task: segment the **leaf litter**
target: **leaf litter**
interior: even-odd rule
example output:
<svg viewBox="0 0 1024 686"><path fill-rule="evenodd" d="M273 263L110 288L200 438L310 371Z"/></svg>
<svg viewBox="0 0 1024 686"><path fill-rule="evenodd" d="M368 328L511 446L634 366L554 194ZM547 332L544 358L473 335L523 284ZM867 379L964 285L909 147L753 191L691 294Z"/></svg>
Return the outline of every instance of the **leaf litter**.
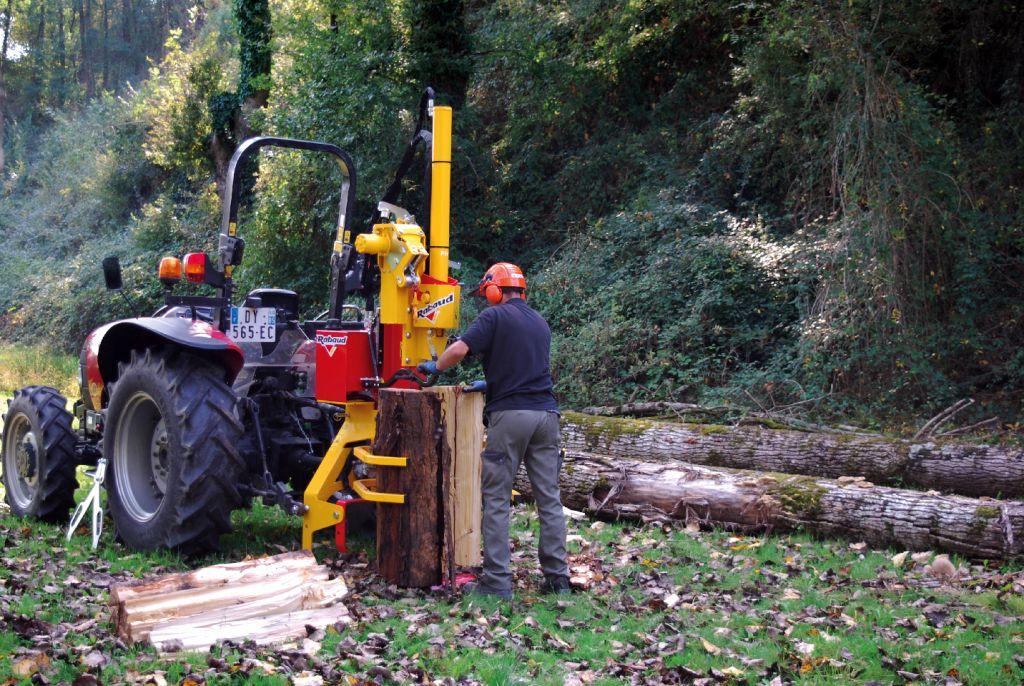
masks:
<svg viewBox="0 0 1024 686"><path fill-rule="evenodd" d="M13 682L92 684L170 684L245 683L257 677L292 684L483 684L488 679L475 665L514 656L514 669L523 683L732 684L790 684L804 679L965 684L972 661L990 665L1012 682L1024 676L1024 631L1019 618L1024 572L1014 567L950 562L941 576L933 573L937 558L931 554L882 553L841 542L812 543L798 537L746 537L724 532L694 532L658 523L630 527L570 520L570 570L577 593L568 597L542 597L535 556L536 536L520 510L511 550L518 597L510 604L438 592L398 589L377 577L364 551L327 561L353 589L346 600L356 624L311 631L303 640L276 646L224 642L208 655L159 657L151 648L128 648L114 635L106 603L109 584L133 576L103 558L70 555L57 529L0 518L0 631L15 639L8 670ZM946 667L943 657L963 637L963 667ZM864 634L878 642L871 655L864 654ZM1001 642L989 642L995 627L1006 627ZM872 615L890 614L885 626L873 626ZM156 564L146 570L156 574L172 569ZM30 549L22 542L29 533L38 541Z"/></svg>

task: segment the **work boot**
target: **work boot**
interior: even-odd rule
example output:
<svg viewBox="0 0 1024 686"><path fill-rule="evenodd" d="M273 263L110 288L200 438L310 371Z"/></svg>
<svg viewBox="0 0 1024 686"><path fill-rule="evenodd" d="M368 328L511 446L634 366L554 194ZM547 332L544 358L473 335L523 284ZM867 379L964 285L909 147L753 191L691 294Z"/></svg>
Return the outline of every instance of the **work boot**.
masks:
<svg viewBox="0 0 1024 686"><path fill-rule="evenodd" d="M461 586L462 591L464 595L469 594L497 597L504 600L512 600L512 590L503 590L490 587L481 582L475 582L471 581L466 583Z"/></svg>
<svg viewBox="0 0 1024 686"><path fill-rule="evenodd" d="M572 590L568 577L561 575L546 575L545 580L541 586L541 592L547 594L570 594Z"/></svg>

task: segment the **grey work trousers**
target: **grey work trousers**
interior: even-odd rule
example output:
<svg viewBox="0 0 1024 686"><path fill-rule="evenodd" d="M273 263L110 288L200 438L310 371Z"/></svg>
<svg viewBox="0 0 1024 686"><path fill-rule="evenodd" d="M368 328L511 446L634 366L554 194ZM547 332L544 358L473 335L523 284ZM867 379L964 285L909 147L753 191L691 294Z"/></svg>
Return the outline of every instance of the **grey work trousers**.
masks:
<svg viewBox="0 0 1024 686"><path fill-rule="evenodd" d="M521 462L525 462L540 520L540 536L538 555L544 575L568 576L565 547L566 531L558 481L560 466L560 430L558 413L551 411L521 410L492 411L488 416L487 442L482 461L482 492L483 586L500 591L511 590L509 530L512 487Z"/></svg>

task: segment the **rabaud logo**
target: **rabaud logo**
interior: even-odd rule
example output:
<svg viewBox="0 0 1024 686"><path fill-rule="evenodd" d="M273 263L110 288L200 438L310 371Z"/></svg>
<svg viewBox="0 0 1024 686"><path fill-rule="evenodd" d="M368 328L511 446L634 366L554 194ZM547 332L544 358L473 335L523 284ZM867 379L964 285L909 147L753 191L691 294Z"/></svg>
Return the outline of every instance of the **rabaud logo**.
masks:
<svg viewBox="0 0 1024 686"><path fill-rule="evenodd" d="M338 336L333 334L317 333L315 337L316 343L322 346L327 353L329 357L333 358L338 347L347 345L348 335Z"/></svg>
<svg viewBox="0 0 1024 686"><path fill-rule="evenodd" d="M425 319L433 322L436 317L437 311L446 306L455 302L455 293L450 293L445 296L427 305L416 312L418 318Z"/></svg>
<svg viewBox="0 0 1024 686"><path fill-rule="evenodd" d="M338 336L331 334L325 334L317 333L315 339L317 343L325 346L343 346L347 344L348 336Z"/></svg>

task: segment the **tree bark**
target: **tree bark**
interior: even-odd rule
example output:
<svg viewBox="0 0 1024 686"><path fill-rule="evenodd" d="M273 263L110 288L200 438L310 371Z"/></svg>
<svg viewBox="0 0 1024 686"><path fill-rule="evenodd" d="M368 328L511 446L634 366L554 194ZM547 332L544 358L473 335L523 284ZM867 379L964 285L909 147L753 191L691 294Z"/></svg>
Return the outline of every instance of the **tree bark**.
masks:
<svg viewBox="0 0 1024 686"><path fill-rule="evenodd" d="M428 587L444 582L454 585L457 568L480 564L480 468L484 433L481 419L483 400L481 394L467 394L457 387L446 386L420 390L387 389L381 392L373 452L377 455L407 457L406 467L376 467L376 487L379 492L404 494L405 504L379 504L377 511L377 559L380 574L389 581L403 587Z"/></svg>
<svg viewBox="0 0 1024 686"><path fill-rule="evenodd" d="M13 0L7 0L4 16L3 35L2 47L0 47L0 181L2 181L5 164L5 134L6 112L6 73L7 57L11 25Z"/></svg>
<svg viewBox="0 0 1024 686"><path fill-rule="evenodd" d="M1024 503L972 499L877 486L862 481L845 484L830 480L804 476L712 468L684 463L662 464L604 457L585 453L568 454L560 479L563 504L602 517L633 519L667 519L753 531L802 529L823 536L863 541L874 547L892 546L901 550L935 550L988 559L1024 559ZM531 491L529 481L520 475L515 487L528 497Z"/></svg>
<svg viewBox="0 0 1024 686"><path fill-rule="evenodd" d="M670 423L565 413L562 432L563 444L567 451L599 454L611 457L666 463L680 461L711 466L762 470L836 478L842 476L862 476L872 482L905 485L965 495L1016 498L1024 497L1024 450L949 441L918 442L870 436L805 432L757 427Z"/></svg>
<svg viewBox="0 0 1024 686"><path fill-rule="evenodd" d="M420 391L389 389L380 392L377 433L373 447L374 454L385 456L403 456L409 458L406 468L377 467L377 491L405 494L405 503L401 505L381 503L377 505L377 561L380 574L390 582L403 587L429 587L441 581L441 556L443 540L442 452L445 448L441 427L441 401L438 396Z"/></svg>
<svg viewBox="0 0 1024 686"><path fill-rule="evenodd" d="M110 86L109 34L108 0L102 0L102 18L102 59L103 63L102 70L102 89L107 90Z"/></svg>

